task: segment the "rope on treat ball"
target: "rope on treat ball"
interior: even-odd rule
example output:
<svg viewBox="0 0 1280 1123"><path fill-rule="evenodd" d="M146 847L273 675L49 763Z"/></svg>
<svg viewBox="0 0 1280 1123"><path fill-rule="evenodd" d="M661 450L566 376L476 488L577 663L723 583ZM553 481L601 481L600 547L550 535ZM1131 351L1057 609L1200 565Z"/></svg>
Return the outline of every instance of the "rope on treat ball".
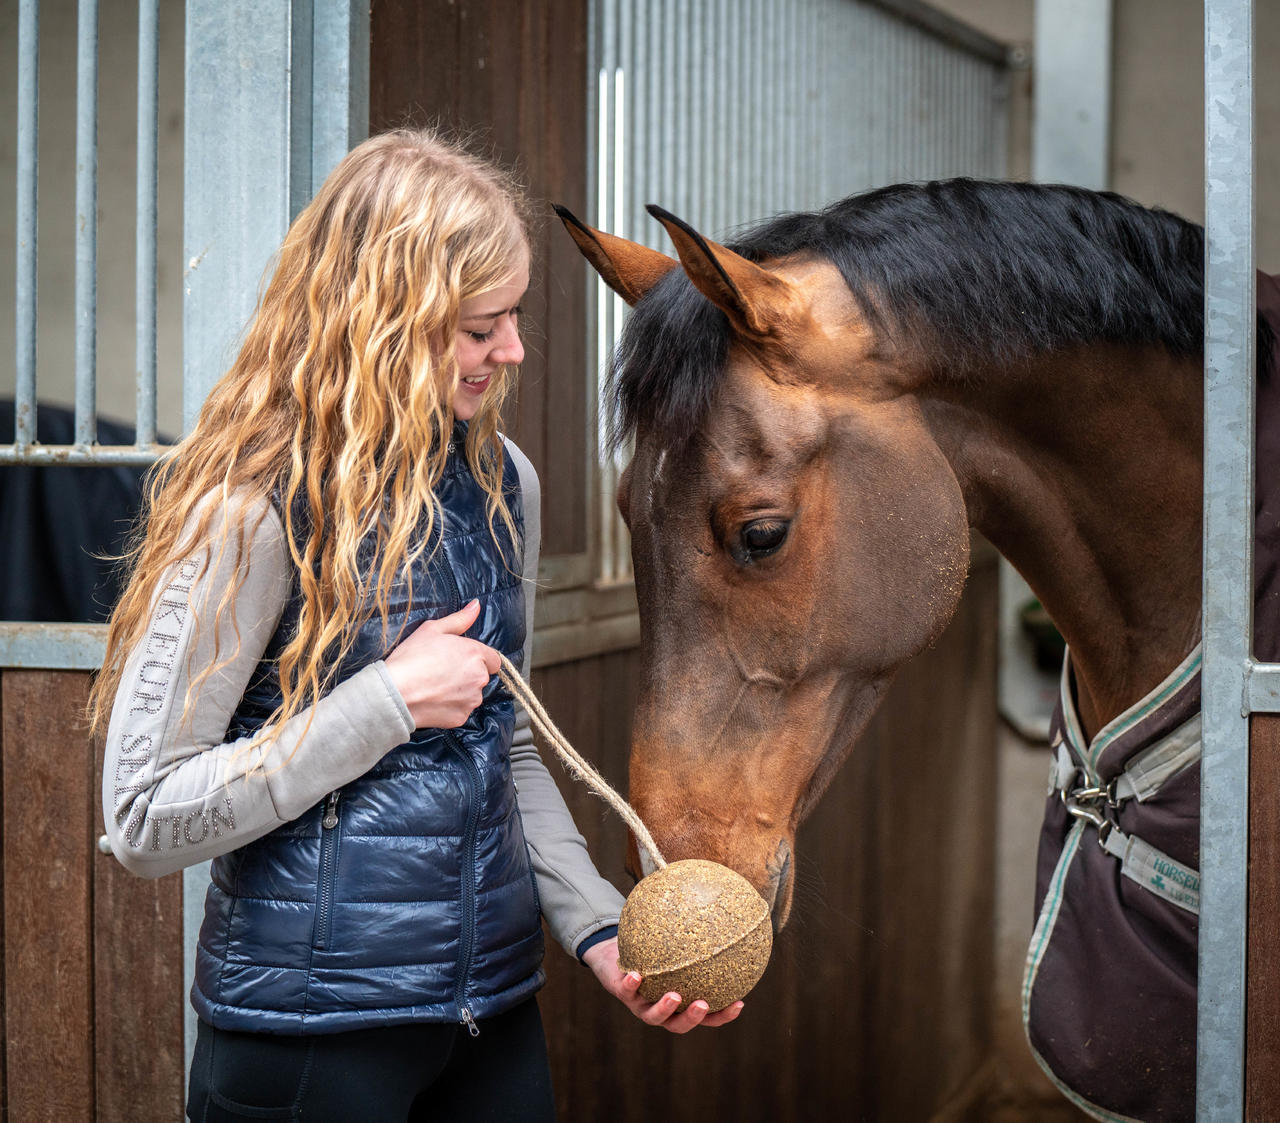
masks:
<svg viewBox="0 0 1280 1123"><path fill-rule="evenodd" d="M667 864L643 822L625 800L613 790L607 782L569 743L554 724L536 696L515 667L506 657L500 654L501 666L498 677L516 699L524 706L534 724L550 744L571 776L584 783L611 806L634 833L639 844L643 846L659 869L666 868Z"/></svg>

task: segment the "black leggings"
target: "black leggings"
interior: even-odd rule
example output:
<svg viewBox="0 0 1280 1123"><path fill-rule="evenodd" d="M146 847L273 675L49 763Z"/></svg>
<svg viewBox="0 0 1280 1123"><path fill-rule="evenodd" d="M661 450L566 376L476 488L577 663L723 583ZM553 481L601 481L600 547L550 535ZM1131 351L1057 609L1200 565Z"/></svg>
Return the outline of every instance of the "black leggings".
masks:
<svg viewBox="0 0 1280 1123"><path fill-rule="evenodd" d="M510 1011L478 1023L480 1034L473 1038L463 1026L450 1024L415 1024L319 1035L291 1036L223 1031L200 1022L191 1070L188 1118L195 1123L231 1123L248 1119L318 1121L324 1123L396 1123L461 1120L494 1123L554 1123L555 1113L544 1033L535 999L530 999Z"/></svg>

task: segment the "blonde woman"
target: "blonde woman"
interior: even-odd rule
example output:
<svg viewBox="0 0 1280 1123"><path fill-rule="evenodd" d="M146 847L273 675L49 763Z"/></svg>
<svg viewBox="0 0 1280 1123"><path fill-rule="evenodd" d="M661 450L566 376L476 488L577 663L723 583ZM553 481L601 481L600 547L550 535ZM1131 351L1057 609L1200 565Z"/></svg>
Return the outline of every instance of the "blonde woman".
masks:
<svg viewBox="0 0 1280 1123"><path fill-rule="evenodd" d="M367 140L344 159L290 229L236 362L208 397L194 430L151 481L146 530L110 628L107 657L92 703L95 725L107 727L103 806L113 852L130 871L154 877L213 858L191 998L200 1022L187 1111L191 1120L553 1119L544 1035L533 995L543 981L540 911L554 936L644 1021L677 1032L733 1020L742 1004L711 1015L700 1001L677 1015L677 995L648 1005L617 967L615 935L621 897L597 872L533 744L526 717L495 677L499 651L527 669L539 527L537 480L526 458L498 432L499 409L523 357L517 318L530 270L521 196L501 171L428 133L397 131Z"/></svg>

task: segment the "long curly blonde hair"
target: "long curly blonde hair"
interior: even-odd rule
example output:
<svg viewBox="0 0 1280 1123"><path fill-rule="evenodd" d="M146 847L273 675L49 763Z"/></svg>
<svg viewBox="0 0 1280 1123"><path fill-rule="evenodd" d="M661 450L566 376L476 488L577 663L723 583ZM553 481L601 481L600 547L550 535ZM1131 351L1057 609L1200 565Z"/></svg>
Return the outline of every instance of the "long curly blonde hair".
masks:
<svg viewBox="0 0 1280 1123"><path fill-rule="evenodd" d="M223 535L210 533L220 505L277 497L302 603L297 628L279 656L278 670L284 700L268 725L276 727L330 689L335 666L350 648L359 624L377 612L387 633L389 593L427 546L438 512L434 489L444 470L459 374L454 345L461 302L505 284L530 253L524 196L505 171L431 132L402 129L378 135L357 146L342 160L290 227L234 364L208 395L192 431L149 478L141 532L127 557L131 576L110 621L104 664L89 701L94 732L105 728L127 657L145 635L153 602L172 566L203 552L208 566L230 549L240 559L251 528L235 521ZM487 494L490 529L498 517L515 533L502 493L503 448L498 429L500 406L513 384L515 372L504 367L494 376L468 429L465 456ZM194 670L183 713L205 679L236 654L216 652L212 664ZM238 564L236 583L217 594L214 628L233 604L245 570ZM378 572L362 572L357 547L371 536Z"/></svg>

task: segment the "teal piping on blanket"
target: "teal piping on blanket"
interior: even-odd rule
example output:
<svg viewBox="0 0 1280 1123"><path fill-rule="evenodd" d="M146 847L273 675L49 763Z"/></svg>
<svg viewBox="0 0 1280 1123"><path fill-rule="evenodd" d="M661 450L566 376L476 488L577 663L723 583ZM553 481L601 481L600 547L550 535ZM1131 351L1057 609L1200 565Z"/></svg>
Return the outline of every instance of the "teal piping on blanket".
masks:
<svg viewBox="0 0 1280 1123"><path fill-rule="evenodd" d="M1077 821L1067 835L1030 942L1021 996L1024 1028L1029 1023L1030 999L1036 976L1061 906L1065 881L1071 864L1078 851L1085 825L1084 821Z"/></svg>
<svg viewBox="0 0 1280 1123"><path fill-rule="evenodd" d="M1096 766L1104 750L1120 736L1150 714L1190 681L1200 670L1202 659L1202 647L1198 644L1181 663L1151 692L1132 707L1107 723L1094 737L1092 743L1086 743L1071 696L1069 673L1069 650L1064 660L1060 686L1062 706L1067 736L1091 779L1096 779Z"/></svg>
<svg viewBox="0 0 1280 1123"><path fill-rule="evenodd" d="M1037 1063L1064 1096L1086 1113L1106 1123L1144 1123L1135 1118L1111 1112L1089 1101L1062 1082L1030 1041L1030 1000L1036 977L1061 907L1065 882L1072 862L1076 856L1085 826L1084 821L1077 821L1066 838L1031 940L1022 990L1022 1019L1029 1047Z"/></svg>

